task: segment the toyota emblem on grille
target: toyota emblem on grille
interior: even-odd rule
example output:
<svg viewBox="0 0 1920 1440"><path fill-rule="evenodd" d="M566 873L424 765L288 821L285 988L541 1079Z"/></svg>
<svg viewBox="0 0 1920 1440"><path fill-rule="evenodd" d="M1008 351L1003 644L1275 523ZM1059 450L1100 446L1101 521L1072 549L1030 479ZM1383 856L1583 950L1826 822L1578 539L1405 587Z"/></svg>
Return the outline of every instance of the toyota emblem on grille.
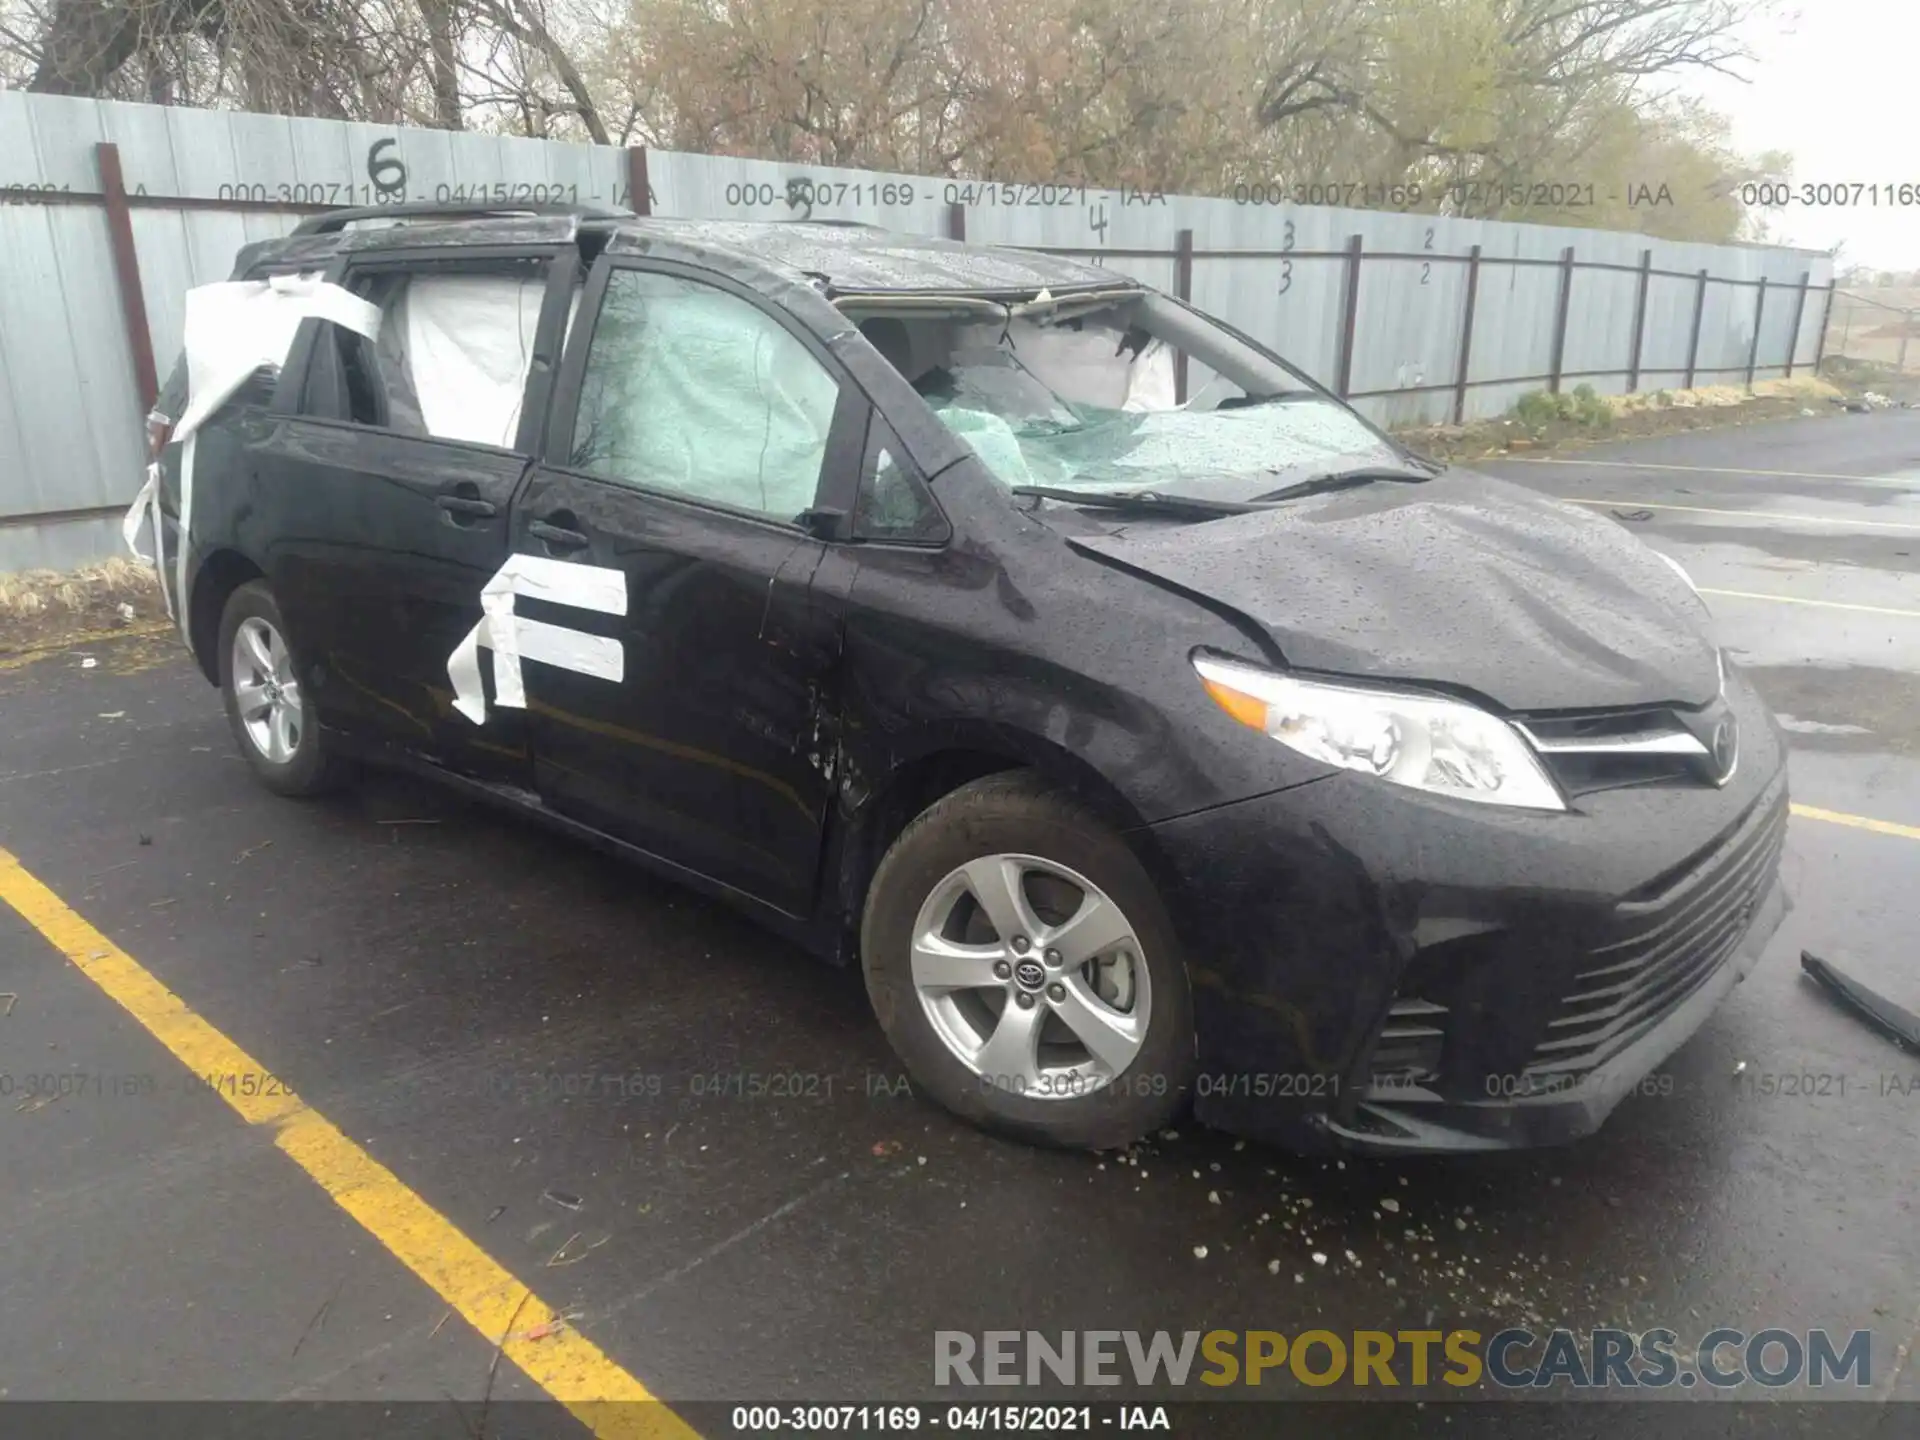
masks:
<svg viewBox="0 0 1920 1440"><path fill-rule="evenodd" d="M1720 719L1713 729L1711 741L1711 753L1717 779L1723 782L1732 775L1737 759L1738 747L1738 733L1737 722L1733 714L1727 714Z"/></svg>

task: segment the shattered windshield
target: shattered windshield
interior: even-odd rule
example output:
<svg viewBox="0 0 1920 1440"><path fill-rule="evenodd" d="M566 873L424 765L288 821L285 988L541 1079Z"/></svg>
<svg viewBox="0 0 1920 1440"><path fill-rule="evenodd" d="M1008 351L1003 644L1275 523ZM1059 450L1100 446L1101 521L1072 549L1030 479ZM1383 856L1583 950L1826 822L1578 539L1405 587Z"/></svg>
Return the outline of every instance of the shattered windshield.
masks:
<svg viewBox="0 0 1920 1440"><path fill-rule="evenodd" d="M952 319L877 317L862 322L862 331L911 382L945 424L968 443L997 478L1009 485L1094 490L1177 489L1193 495L1273 487L1277 473L1291 479L1367 465L1405 466L1405 459L1360 417L1195 314L1149 294L1063 319L1025 316L982 323L976 314ZM1178 400L1177 360L1186 358L1187 398Z"/></svg>
<svg viewBox="0 0 1920 1440"><path fill-rule="evenodd" d="M1378 439L1343 408L1314 397L1232 410L1135 412L1071 406L1073 420L1016 417L962 404L930 400L941 419L970 443L992 471L1009 485L1040 485L1093 489L1135 488L1221 477L1261 477L1302 468L1335 470L1384 451Z"/></svg>

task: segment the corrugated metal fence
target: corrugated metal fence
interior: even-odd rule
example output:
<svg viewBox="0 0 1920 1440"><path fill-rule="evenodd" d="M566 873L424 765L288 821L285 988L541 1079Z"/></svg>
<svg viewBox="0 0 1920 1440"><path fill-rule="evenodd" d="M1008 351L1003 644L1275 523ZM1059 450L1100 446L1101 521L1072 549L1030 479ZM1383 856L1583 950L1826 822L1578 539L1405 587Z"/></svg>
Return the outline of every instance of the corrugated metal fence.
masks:
<svg viewBox="0 0 1920 1440"><path fill-rule="evenodd" d="M1524 392L1588 382L1604 393L1768 377L1815 365L1831 294L1831 262L1823 253L1665 242L1630 233L1448 219L1384 209L1402 198L1357 185L1248 186L1221 200L1059 186L1006 185L244 113L208 112L0 91L0 571L79 563L117 552L117 515L140 484L144 404L179 346L184 291L227 276L239 245L288 231L300 216L339 206L403 200L568 201L714 219L858 218L907 232L954 235L1081 256L1183 296L1256 335L1388 425L1501 414Z"/></svg>

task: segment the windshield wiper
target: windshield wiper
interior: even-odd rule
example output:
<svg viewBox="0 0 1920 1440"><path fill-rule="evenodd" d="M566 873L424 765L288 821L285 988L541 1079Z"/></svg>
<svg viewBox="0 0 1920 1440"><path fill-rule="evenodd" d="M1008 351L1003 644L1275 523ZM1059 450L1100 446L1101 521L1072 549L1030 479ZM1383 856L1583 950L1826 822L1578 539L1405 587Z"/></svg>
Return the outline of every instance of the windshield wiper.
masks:
<svg viewBox="0 0 1920 1440"><path fill-rule="evenodd" d="M1016 485L1010 491L1017 496L1033 496L1075 505L1112 509L1136 509L1206 518L1246 513L1263 508L1259 503L1215 500L1179 495L1168 495L1146 490L1126 492L1106 491L1085 491L1062 487L1031 485Z"/></svg>
<svg viewBox="0 0 1920 1440"><path fill-rule="evenodd" d="M1382 467L1365 467L1320 476L1255 497L1256 502L1270 503L1382 481L1405 483L1424 483L1433 478L1433 474L1399 470Z"/></svg>

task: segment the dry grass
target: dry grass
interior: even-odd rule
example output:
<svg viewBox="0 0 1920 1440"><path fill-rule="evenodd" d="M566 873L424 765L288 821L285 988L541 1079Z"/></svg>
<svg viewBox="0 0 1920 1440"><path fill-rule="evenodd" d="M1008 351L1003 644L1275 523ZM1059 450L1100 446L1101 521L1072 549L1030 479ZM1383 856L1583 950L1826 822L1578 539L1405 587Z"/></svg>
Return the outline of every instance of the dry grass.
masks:
<svg viewBox="0 0 1920 1440"><path fill-rule="evenodd" d="M1605 424L1566 418L1527 421L1516 414L1452 426L1412 427L1395 431L1416 449L1436 458L1452 461L1491 457L1514 451L1574 447L1599 441L1638 438L1802 416L1836 414L1845 388L1810 375L1756 381L1751 394L1742 386L1712 386L1594 397L1604 403Z"/></svg>
<svg viewBox="0 0 1920 1440"><path fill-rule="evenodd" d="M103 607L111 611L120 603L130 604L137 613L160 600L153 570L130 558L115 558L69 571L35 570L0 575L0 617L17 620L65 615L77 618L97 614Z"/></svg>
<svg viewBox="0 0 1920 1440"><path fill-rule="evenodd" d="M65 646L125 634L139 634L165 626L165 609L153 570L129 558L117 558L65 571L39 570L0 574L0 669L24 657L55 651Z"/></svg>
<svg viewBox="0 0 1920 1440"><path fill-rule="evenodd" d="M1740 385L1721 385L1697 387L1690 390L1665 390L1603 397L1617 416L1650 409L1716 408L1749 404L1756 399L1798 399L1809 405L1824 404L1840 398L1842 392L1834 385L1817 377L1797 377L1756 380L1751 395Z"/></svg>

